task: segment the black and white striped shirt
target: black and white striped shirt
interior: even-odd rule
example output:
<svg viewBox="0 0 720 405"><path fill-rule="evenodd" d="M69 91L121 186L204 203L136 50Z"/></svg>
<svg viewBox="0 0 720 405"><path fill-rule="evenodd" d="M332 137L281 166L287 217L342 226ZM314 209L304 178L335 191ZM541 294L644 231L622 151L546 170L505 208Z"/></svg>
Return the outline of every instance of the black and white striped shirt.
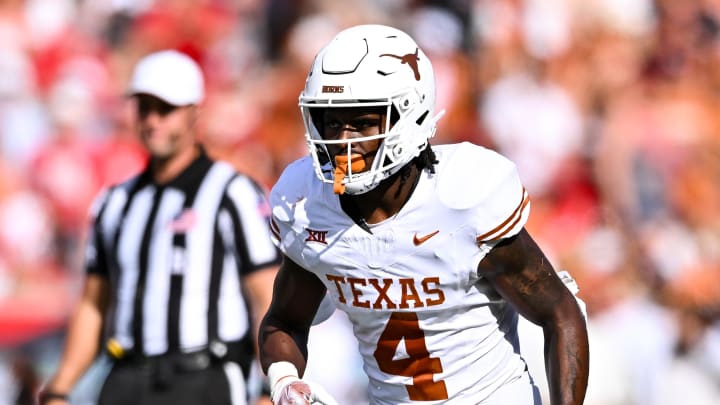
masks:
<svg viewBox="0 0 720 405"><path fill-rule="evenodd" d="M106 320L106 335L137 354L152 355L199 349L216 340L230 342L248 338L251 328L247 302L241 292L241 277L259 269L279 263L281 258L270 237L268 224L270 212L263 190L249 178L236 172L229 164L211 161L204 152L175 179L164 185L155 184L147 171L124 183L111 188L98 197L93 209L94 223L86 252L86 272L108 277L112 293L110 311Z"/></svg>

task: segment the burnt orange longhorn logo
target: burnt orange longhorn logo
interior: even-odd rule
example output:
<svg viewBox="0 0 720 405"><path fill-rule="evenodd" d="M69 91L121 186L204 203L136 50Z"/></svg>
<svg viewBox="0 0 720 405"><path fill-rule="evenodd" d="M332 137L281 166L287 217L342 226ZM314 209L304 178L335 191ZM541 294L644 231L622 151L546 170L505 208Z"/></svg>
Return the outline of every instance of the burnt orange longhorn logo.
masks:
<svg viewBox="0 0 720 405"><path fill-rule="evenodd" d="M381 54L380 57L387 56L395 58L400 60L402 64L406 64L413 70L416 81L420 81L420 75L418 65L419 58L418 57L418 49L417 47L414 54L406 54L402 56L391 54Z"/></svg>

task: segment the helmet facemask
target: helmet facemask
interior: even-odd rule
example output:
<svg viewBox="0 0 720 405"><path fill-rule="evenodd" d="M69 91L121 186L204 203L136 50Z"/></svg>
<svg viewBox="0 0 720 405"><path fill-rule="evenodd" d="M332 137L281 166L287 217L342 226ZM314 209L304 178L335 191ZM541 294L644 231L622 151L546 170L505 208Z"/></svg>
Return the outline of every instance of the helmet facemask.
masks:
<svg viewBox="0 0 720 405"><path fill-rule="evenodd" d="M428 139L434 135L436 119L430 122L428 111L416 118L411 116L413 112L411 99L418 96L405 93L383 100L356 100L339 102L321 103L316 100L307 104L301 97L300 105L306 127L307 141L318 178L327 183L335 183L335 193L361 194L373 189L383 180L393 175L419 154L428 145ZM325 108L360 108L384 106L384 128L376 135L327 140L322 137L322 120L317 117ZM376 140L381 140L370 167L349 163L358 158L352 152L354 144ZM344 152L336 154L348 164L344 167L331 159L328 145L341 145ZM344 173L343 187L338 187L336 177L339 170ZM414 126L405 124L411 119L416 122ZM402 108L404 102L406 108Z"/></svg>

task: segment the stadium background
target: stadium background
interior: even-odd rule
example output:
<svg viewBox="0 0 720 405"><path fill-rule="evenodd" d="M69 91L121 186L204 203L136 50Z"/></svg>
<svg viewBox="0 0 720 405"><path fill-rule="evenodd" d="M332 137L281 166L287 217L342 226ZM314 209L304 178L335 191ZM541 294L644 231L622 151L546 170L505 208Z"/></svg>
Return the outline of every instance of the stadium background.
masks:
<svg viewBox="0 0 720 405"><path fill-rule="evenodd" d="M79 264L88 203L102 186L121 180L141 168L144 157L130 126L133 111L122 95L132 65L145 53L170 46L188 53L205 68L208 91L202 135L211 154L225 158L269 187L287 163L306 153L297 98L315 51L337 31L355 23L387 23L409 31L432 59L437 75L439 108L447 108L433 143L468 141L496 148L516 162L534 204L528 228L558 268L573 272L588 308L591 345L591 373L587 404L612 405L720 404L720 1L714 0L371 0L0 0L0 404L28 403L27 396L55 366L63 340L62 329L77 294L82 272ZM325 349L311 358L311 374L348 403L363 403L364 381L351 336L339 313L313 333L311 345ZM529 362L542 384L542 352L536 327L522 324ZM74 403L90 404L106 364L99 363L74 392Z"/></svg>

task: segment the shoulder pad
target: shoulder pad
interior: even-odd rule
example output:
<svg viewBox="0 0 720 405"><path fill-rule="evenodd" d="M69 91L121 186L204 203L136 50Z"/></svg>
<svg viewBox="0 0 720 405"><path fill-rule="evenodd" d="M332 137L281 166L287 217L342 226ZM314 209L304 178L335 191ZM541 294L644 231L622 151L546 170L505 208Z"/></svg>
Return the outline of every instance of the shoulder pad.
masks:
<svg viewBox="0 0 720 405"><path fill-rule="evenodd" d="M449 208L457 210L468 210L472 212L469 217L475 230L479 242L502 238L516 234L525 224L529 211L529 202L527 194L520 180L515 164L495 151L466 142L438 148L438 157L440 161L438 168L437 193L443 204Z"/></svg>
<svg viewBox="0 0 720 405"><path fill-rule="evenodd" d="M310 183L315 177L312 165L312 161L310 157L305 157L294 162L288 165L270 191L270 202L273 212L273 219L283 222L289 222L292 218L292 213L289 209L299 200L305 198L310 191Z"/></svg>
<svg viewBox="0 0 720 405"><path fill-rule="evenodd" d="M455 209L466 209L476 206L489 197L503 183L517 177L516 166L509 160L495 151L466 142L458 144L439 148L439 154L440 164L438 181L437 185L440 199L448 207Z"/></svg>
<svg viewBox="0 0 720 405"><path fill-rule="evenodd" d="M304 207L307 197L314 192L312 188L315 175L311 158L307 156L294 162L287 166L276 183L271 190L269 199L272 216L271 229L275 243L286 253L289 246L294 243L293 233L300 233L309 222Z"/></svg>

